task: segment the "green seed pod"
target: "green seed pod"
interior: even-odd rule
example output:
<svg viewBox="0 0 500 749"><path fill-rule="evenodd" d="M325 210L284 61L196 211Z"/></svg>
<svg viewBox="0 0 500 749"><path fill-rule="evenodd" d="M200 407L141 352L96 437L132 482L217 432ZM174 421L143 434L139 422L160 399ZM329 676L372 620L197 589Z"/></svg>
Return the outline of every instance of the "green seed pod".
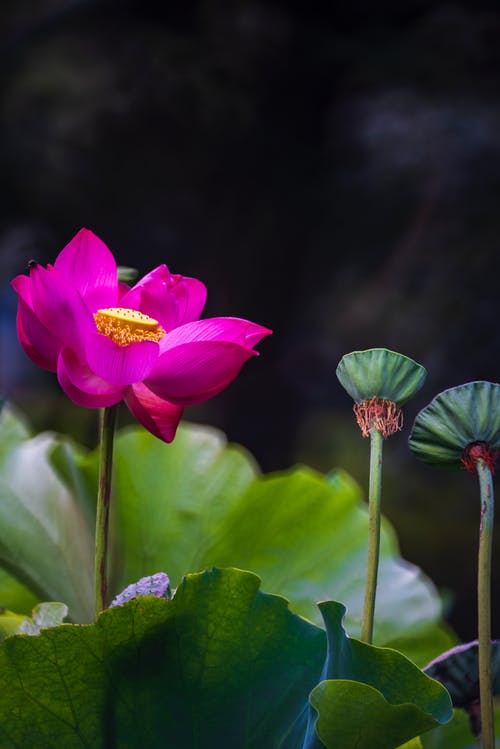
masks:
<svg viewBox="0 0 500 749"><path fill-rule="evenodd" d="M336 373L341 384L353 399L357 403L376 397L385 400L389 400L400 406L410 399L422 386L427 374L425 368L406 356L383 348L375 348L362 351L356 351L343 356L337 368Z"/></svg>
<svg viewBox="0 0 500 749"><path fill-rule="evenodd" d="M500 385L484 381L475 381L448 389L438 394L416 417L409 440L410 449L420 459L427 463L451 469L469 468L467 449L482 445L482 458L486 463L490 462L492 467L496 457L496 451L500 446Z"/></svg>
<svg viewBox="0 0 500 749"><path fill-rule="evenodd" d="M353 352L344 356L337 367L337 377L342 385L355 401L354 410L358 424L364 437L368 437L373 429L379 431L384 439L402 429L403 417L401 407L422 385L427 374L425 368L406 356L384 349L369 349L369 350Z"/></svg>

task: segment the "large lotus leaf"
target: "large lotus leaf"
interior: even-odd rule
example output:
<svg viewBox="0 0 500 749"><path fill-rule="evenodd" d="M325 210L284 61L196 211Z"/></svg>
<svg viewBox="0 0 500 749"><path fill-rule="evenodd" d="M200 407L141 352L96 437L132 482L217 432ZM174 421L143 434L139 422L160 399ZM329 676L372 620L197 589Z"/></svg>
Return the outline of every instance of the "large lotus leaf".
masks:
<svg viewBox="0 0 500 749"><path fill-rule="evenodd" d="M322 671L333 677L331 656L325 667L326 641L324 630L291 613L284 598L260 593L257 575L228 568L186 576L171 601L161 598L139 598L104 612L93 626L66 625L42 631L38 637L14 636L0 645L0 748L35 746L39 749L113 746L119 748L220 749L221 745L241 749L276 749L307 745L300 717L308 712L308 694L321 677ZM357 730L377 741L370 746L394 749L393 737L428 728L431 721L446 719L446 693L442 686L425 676L402 655L349 640L341 628L340 618L329 612L344 608L331 602L325 613L331 652L332 639L344 653L343 663L334 665L340 675L367 680L356 686L376 692L379 685L390 699L398 689L391 679L400 678L408 709L401 713L399 734L394 730L394 717L379 716L375 726L370 713L357 715ZM323 739L327 749L347 749L352 713L347 710ZM314 703L323 721L334 711L338 697L320 693L335 681L328 680L313 690ZM342 679L337 683L349 689L357 682Z"/></svg>
<svg viewBox="0 0 500 749"><path fill-rule="evenodd" d="M92 617L93 553L92 533L76 498L59 478L50 464L50 455L58 439L47 432L30 439L20 423L9 409L4 408L0 416L0 549L0 566L25 585L36 595L45 600L62 600L69 605L72 617L78 621L90 621ZM9 580L3 579L8 590Z"/></svg>
<svg viewBox="0 0 500 749"><path fill-rule="evenodd" d="M175 587L183 575L215 564L253 569L263 577L267 589L286 595L300 613L319 621L315 600L334 598L345 601L349 608L348 624L354 634L359 634L364 584L367 525L366 507L361 501L359 487L342 471L329 478L304 468L261 478L251 457L243 449L228 445L217 430L185 424L180 427L175 442L168 446L137 427L124 430L117 434L111 531L113 541L109 599L133 581L162 570L168 572ZM12 548L19 551L19 566L15 572L44 598L68 602L72 621L89 621L93 610L91 542L92 513L96 488L98 459L96 453L86 454L66 440L45 435L31 440L19 433L15 449L21 456L43 441L37 455L41 468L30 463L30 471L15 480L22 482L34 477L24 498L29 503L41 502L42 522L23 536L16 516L12 516ZM414 567L399 560L394 534L388 524L382 525L382 556L377 608L376 642L383 644L397 640L397 645L422 665L454 643L438 625L440 603L431 583ZM0 479L18 469L24 470L25 462L17 461L16 465L0 465ZM56 525L54 544L50 548L43 528ZM45 505L37 490L45 485L51 487ZM38 480L32 474L36 467Z"/></svg>
<svg viewBox="0 0 500 749"><path fill-rule="evenodd" d="M439 725L438 721L420 707L400 701L395 704L389 703L380 691L368 685L352 681L324 681L315 688L311 695L311 703L319 715L316 725L316 730L320 738L307 745L307 749L322 749L323 744L330 748L341 747L345 749L392 749L409 736L413 736L417 731L427 731Z"/></svg>
<svg viewBox="0 0 500 749"><path fill-rule="evenodd" d="M375 348L362 351L356 351L343 356L336 370L337 377L344 388L357 403L376 396L383 399L388 399L402 406L407 401L423 386L427 373L425 368L406 356L383 348Z"/></svg>
<svg viewBox="0 0 500 749"><path fill-rule="evenodd" d="M167 571L175 587L185 573L197 571L216 562L206 557L206 550L219 530L224 517L232 506L240 502L243 494L257 474L257 466L249 454L238 446L228 446L222 433L209 428L183 424L178 430L175 441L168 446L142 429L134 428L125 430L119 434L115 442L114 495L111 522L115 553L112 575L113 592L117 593L137 579L159 571ZM91 458L90 467L96 469L98 456L96 452Z"/></svg>
<svg viewBox="0 0 500 749"><path fill-rule="evenodd" d="M347 637L342 625L346 607L330 600L319 605L327 630L328 652L321 683L312 691L310 700L318 719L311 713L304 749L320 749L321 743L313 729L314 725L322 742L329 747L339 746L343 749L383 749L395 747L421 733L449 721L452 715L451 699L441 684L428 677L399 652L386 648L377 648Z"/></svg>
<svg viewBox="0 0 500 749"><path fill-rule="evenodd" d="M38 749L126 747L132 749L168 747L172 749L220 749L223 745L241 749L277 749L298 715L304 710L310 690L317 682L326 653L325 632L290 612L284 599L260 593L257 576L236 570L215 570L186 577L172 601L149 597L136 599L102 613L95 625L67 625L42 631L38 637L17 636L7 639L0 648L0 748L34 747Z"/></svg>
<svg viewBox="0 0 500 749"><path fill-rule="evenodd" d="M349 630L359 635L363 602L368 518L358 485L341 470L329 478L306 468L258 477L254 463L242 449L226 446L220 432L184 423L172 445L163 444L144 431L134 428L121 433L116 440L115 481L112 518L115 555L113 564L111 596L139 578L158 571L167 571L175 587L185 572L193 572L208 566L236 566L257 572L267 588L288 598L297 612L320 623L315 601L334 598L347 604ZM443 631L435 628L440 615L440 602L434 587L417 568L400 560L394 533L388 524L383 522L375 639L379 645L398 637L398 644L422 665L453 643Z"/></svg>
<svg viewBox="0 0 500 749"><path fill-rule="evenodd" d="M430 464L436 464L444 468L459 469L463 467L461 460L464 448L476 441L488 442L494 448L500 448L500 385L484 381L476 381L445 390L438 394L416 417L409 440L410 448L417 457Z"/></svg>
<svg viewBox="0 0 500 749"><path fill-rule="evenodd" d="M359 635L363 604L368 519L365 505L361 503L358 486L343 472L338 472L333 483L327 482L321 475L304 467L284 473L260 478L251 485L237 507L227 516L207 557L215 563L224 565L235 564L257 571L268 588L284 595L292 601L295 610L313 620L320 621L315 602L334 598L347 604L349 629L355 636ZM403 562L397 555L397 544L391 527L384 522L382 532L375 638L377 643L383 643L397 635L414 635L430 621L436 621L440 613L440 602L433 588L416 567Z"/></svg>

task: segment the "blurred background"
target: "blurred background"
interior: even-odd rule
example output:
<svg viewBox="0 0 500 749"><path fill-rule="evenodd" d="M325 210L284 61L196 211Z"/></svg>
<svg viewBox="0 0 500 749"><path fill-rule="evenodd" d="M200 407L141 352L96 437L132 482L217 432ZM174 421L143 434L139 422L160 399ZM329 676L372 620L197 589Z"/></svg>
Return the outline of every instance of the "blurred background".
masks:
<svg viewBox="0 0 500 749"><path fill-rule="evenodd" d="M430 371L425 387L406 407L404 432L386 443L383 510L397 528L403 555L426 570L446 597L449 620L463 639L473 639L476 629L475 577L479 505L475 480L468 474L446 474L418 463L408 452L407 436L415 415L439 390L474 379L499 380L500 164L500 8L497 2L363 1L311 3L246 0L167 3L161 0L5 0L0 6L0 345L0 391L29 414L36 428L64 430L91 447L96 443L96 414L74 406L60 394L55 377L32 366L17 344L14 325L16 301L8 280L25 271L28 259L50 262L82 225L92 229L108 244L120 264L136 266L141 274L165 261L172 271L201 278L210 290L205 314L242 316L273 328L274 335L260 344L261 358L252 360L229 389L212 401L186 411L187 418L217 426L252 451L265 471L284 469L301 460L323 471L342 465L366 488L369 449L355 425L350 399L337 382L334 369L343 353L383 345L414 358ZM500 590L500 539L496 538L494 590ZM500 597L495 595L493 636L500 637Z"/></svg>

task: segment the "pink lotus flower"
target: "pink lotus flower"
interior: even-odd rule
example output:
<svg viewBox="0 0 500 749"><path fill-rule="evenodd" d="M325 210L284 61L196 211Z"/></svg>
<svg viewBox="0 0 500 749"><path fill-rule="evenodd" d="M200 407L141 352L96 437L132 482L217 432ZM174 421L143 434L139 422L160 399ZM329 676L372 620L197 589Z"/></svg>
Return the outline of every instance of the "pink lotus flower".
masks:
<svg viewBox="0 0 500 749"><path fill-rule="evenodd" d="M233 380L250 357L257 354L252 348L271 330L244 319L225 317L198 320L206 299L206 287L196 279L170 273L166 265L158 266L131 288L118 281L116 262L111 252L101 240L89 230L83 228L59 254L53 266L30 263L30 274L17 276L11 283L18 295L17 331L21 346L34 363L56 373L62 389L74 403L88 407L107 407L124 400L135 418L154 435L167 442L173 440L184 406L201 402L218 394Z"/></svg>

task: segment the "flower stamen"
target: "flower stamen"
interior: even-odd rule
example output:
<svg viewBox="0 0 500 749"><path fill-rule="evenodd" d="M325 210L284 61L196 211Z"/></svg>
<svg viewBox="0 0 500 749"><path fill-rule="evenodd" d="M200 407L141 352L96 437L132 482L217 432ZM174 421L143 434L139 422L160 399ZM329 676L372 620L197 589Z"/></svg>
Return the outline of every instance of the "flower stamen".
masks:
<svg viewBox="0 0 500 749"><path fill-rule="evenodd" d="M400 430L403 425L403 416L402 411L395 402L375 396L371 398L354 404L353 409L356 416L357 422L362 432L363 437L368 437L372 428L380 431L384 439Z"/></svg>
<svg viewBox="0 0 500 749"><path fill-rule="evenodd" d="M165 331L154 318L133 309L117 307L99 309L94 315L98 332L110 338L120 346L126 346L134 342L147 340L157 342L165 335Z"/></svg>
<svg viewBox="0 0 500 749"><path fill-rule="evenodd" d="M476 467L478 462L481 461L494 473L498 457L498 451L494 449L486 441L477 441L469 444L464 450L461 458L461 462L468 471L475 474L477 469Z"/></svg>

